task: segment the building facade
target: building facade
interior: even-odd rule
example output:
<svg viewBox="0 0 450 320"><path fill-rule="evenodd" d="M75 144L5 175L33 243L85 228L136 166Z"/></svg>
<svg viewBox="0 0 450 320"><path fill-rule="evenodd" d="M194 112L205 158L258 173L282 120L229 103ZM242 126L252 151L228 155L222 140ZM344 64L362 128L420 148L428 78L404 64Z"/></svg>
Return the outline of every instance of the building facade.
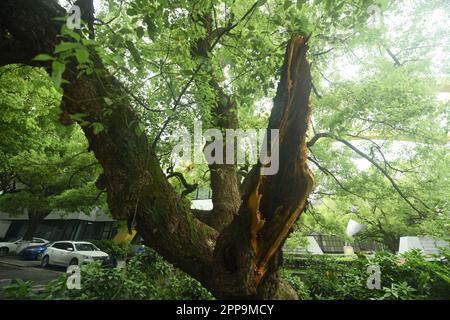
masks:
<svg viewBox="0 0 450 320"><path fill-rule="evenodd" d="M66 240L91 240L112 239L119 230L119 223L97 208L88 214L81 212L68 213L60 211L55 211L49 214L39 225L34 236L51 241ZM23 236L26 230L28 222L28 217L26 213L19 215L9 215L8 213L0 212L0 241L17 239Z"/></svg>

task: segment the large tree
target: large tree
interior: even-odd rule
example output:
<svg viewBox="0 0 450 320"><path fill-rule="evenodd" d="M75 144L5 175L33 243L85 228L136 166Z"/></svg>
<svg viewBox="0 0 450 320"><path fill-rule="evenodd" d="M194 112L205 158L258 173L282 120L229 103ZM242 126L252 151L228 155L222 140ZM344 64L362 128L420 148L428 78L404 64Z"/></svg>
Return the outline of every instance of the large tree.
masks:
<svg viewBox="0 0 450 320"><path fill-rule="evenodd" d="M445 238L449 235L448 168L448 114L449 100L444 97L448 91L448 57L443 52L448 51L450 44L444 21L448 20L448 3L428 1L402 1L392 5L385 14L386 24L380 29L369 29L355 37L344 39L326 54L315 57L313 72L315 76L313 102L314 115L313 126L317 135L309 143L310 159L317 184L308 213L301 217L299 224L303 233L319 232L345 236L345 227L350 217L367 225L366 230L358 234L358 238L369 238L379 242L392 252L398 251L400 236L423 235Z"/></svg>
<svg viewBox="0 0 450 320"><path fill-rule="evenodd" d="M0 103L2 110L0 118L0 131L2 135L0 145L0 210L11 215L27 213L29 222L22 238L29 241L34 236L40 222L54 210L63 210L68 211L88 209L101 204L103 199L94 184L99 173L98 165L92 153L87 150L87 142L81 130L76 126L64 127L58 122L57 118L60 95L52 86L47 74L42 70L25 66L8 66L1 68L0 83Z"/></svg>
<svg viewBox="0 0 450 320"><path fill-rule="evenodd" d="M307 165L307 149L323 138L336 139L351 148L350 142L330 133L319 133L306 142L311 112L310 108L311 72L307 57L308 43L315 42L315 48L324 50L311 53L316 57L323 55L329 44L335 44L352 32L367 18L369 1L336 2L332 1L315 1L313 6L299 0L295 5L292 1L244 1L228 5L226 1L108 1L108 10L95 19L91 0L76 1L82 10L82 17L87 25L87 33L65 28L65 10L54 1L32 0L3 0L0 5L0 65L25 64L44 67L63 94L60 119L64 124L79 123L103 171L96 185L107 192L107 201L113 217L127 221L130 226L135 226L147 244L169 261L195 278L219 298L295 298L296 294L278 275L277 271L282 262L281 247L306 204L313 187L313 177ZM188 126L193 114L207 126L223 130L241 127L240 121L252 117L255 102L273 92L275 78L279 78L267 129L279 129L280 166L277 174L270 176L261 175L261 164L246 172L242 184L237 165L209 164L209 173L213 204L212 212L193 212L168 180L172 176L181 177L172 171L168 176L163 171L167 152L172 146L167 140L168 132L180 125ZM422 211L405 196L405 201L418 211Z"/></svg>

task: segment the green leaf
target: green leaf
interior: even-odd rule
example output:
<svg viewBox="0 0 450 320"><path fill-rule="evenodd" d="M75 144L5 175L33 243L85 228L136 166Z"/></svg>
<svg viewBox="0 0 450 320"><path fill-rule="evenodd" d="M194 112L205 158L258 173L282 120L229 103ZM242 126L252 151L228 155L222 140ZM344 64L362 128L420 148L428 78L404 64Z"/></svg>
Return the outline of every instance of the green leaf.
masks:
<svg viewBox="0 0 450 320"><path fill-rule="evenodd" d="M84 49L76 49L75 51L75 55L77 60L80 64L83 63L87 62L89 58L89 54L88 50Z"/></svg>
<svg viewBox="0 0 450 320"><path fill-rule="evenodd" d="M54 52L55 53L59 53L70 50L75 49L79 49L84 47L81 44L72 42L62 42L56 46Z"/></svg>
<svg viewBox="0 0 450 320"><path fill-rule="evenodd" d="M307 0L297 0L297 8L300 9L302 8L306 1Z"/></svg>
<svg viewBox="0 0 450 320"><path fill-rule="evenodd" d="M144 30L143 27L139 26L141 27L139 27L136 29L136 33L138 38L142 38L144 34Z"/></svg>
<svg viewBox="0 0 450 320"><path fill-rule="evenodd" d="M63 34L68 36L72 38L78 42L81 40L81 35L78 33L68 28L64 28Z"/></svg>
<svg viewBox="0 0 450 320"><path fill-rule="evenodd" d="M103 131L104 129L104 128L103 124L102 124L98 122L93 122L91 125L91 126L93 129L94 134L97 134Z"/></svg>
<svg viewBox="0 0 450 320"><path fill-rule="evenodd" d="M47 54L40 54L33 58L34 61L47 61L54 60L55 58Z"/></svg>
<svg viewBox="0 0 450 320"><path fill-rule="evenodd" d="M91 45L95 45L97 43L94 40L90 39L83 39L85 38L81 39L81 41L82 45L87 46Z"/></svg>
<svg viewBox="0 0 450 320"><path fill-rule="evenodd" d="M153 40L155 36L157 29L157 27L154 22L152 18L153 17L147 16L144 17L144 21L147 25L147 28L148 36Z"/></svg>
<svg viewBox="0 0 450 320"><path fill-rule="evenodd" d="M67 17L63 16L61 17L56 17L51 19L52 21L61 22L65 22L67 21Z"/></svg>
<svg viewBox="0 0 450 320"><path fill-rule="evenodd" d="M110 98L106 97L104 97L104 100L107 105L110 106L114 103L113 102Z"/></svg>
<svg viewBox="0 0 450 320"><path fill-rule="evenodd" d="M265 5L267 2L267 0L259 0L257 6L260 6L258 7Z"/></svg>
<svg viewBox="0 0 450 320"><path fill-rule="evenodd" d="M71 119L75 121L79 121L84 120L82 119L88 115L84 113L76 113L71 115L70 114Z"/></svg>
<svg viewBox="0 0 450 320"><path fill-rule="evenodd" d="M289 9L289 8L292 4L292 0L285 0L283 7L285 11L286 10Z"/></svg>
<svg viewBox="0 0 450 320"><path fill-rule="evenodd" d="M89 122L83 119L83 118L87 116L87 114L83 113L77 113L70 115L70 118L75 121L79 123L81 126L85 126L89 124Z"/></svg>
<svg viewBox="0 0 450 320"><path fill-rule="evenodd" d="M133 43L134 42L132 42L128 40L126 43L127 48L131 54L136 63L139 64L142 62L142 59L140 54Z"/></svg>
<svg viewBox="0 0 450 320"><path fill-rule="evenodd" d="M125 35L123 34L128 34L132 33L132 30L126 27L122 28L117 32L119 33Z"/></svg>
<svg viewBox="0 0 450 320"><path fill-rule="evenodd" d="M145 130L145 126L141 123L139 122L135 128L135 134L139 137L143 134Z"/></svg>
<svg viewBox="0 0 450 320"><path fill-rule="evenodd" d="M62 75L64 73L65 69L65 64L59 61L53 61L52 66L52 75L51 77L53 82L56 87L60 87L61 83Z"/></svg>
<svg viewBox="0 0 450 320"><path fill-rule="evenodd" d="M126 13L128 14L126 15L133 16L134 16L138 14L137 10L133 9L134 8L130 8L128 9L127 9Z"/></svg>

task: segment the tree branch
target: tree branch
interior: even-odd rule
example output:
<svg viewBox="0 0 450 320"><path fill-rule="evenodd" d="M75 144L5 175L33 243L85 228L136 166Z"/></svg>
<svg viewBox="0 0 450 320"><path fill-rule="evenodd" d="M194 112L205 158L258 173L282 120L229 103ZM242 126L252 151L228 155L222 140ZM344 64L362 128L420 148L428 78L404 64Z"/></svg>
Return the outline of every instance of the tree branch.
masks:
<svg viewBox="0 0 450 320"><path fill-rule="evenodd" d="M333 139L340 142L348 147L356 153L368 161L376 167L389 181L393 187L404 201L415 211L422 216L424 213L415 206L401 190L395 181L386 170L377 163L374 159L363 152L349 142L330 133L326 132L322 132L313 137L308 144L308 146L313 146L317 141L319 139L324 137Z"/></svg>
<svg viewBox="0 0 450 320"><path fill-rule="evenodd" d="M136 221L136 228L147 244L167 259L214 291L210 284L210 277L214 246L218 233L193 217L189 207L181 200L165 177L154 151L150 146L146 134L137 133L132 123L139 123L133 108L121 99L113 99L114 104L107 107L113 111L110 115L105 115L103 111L105 107L102 97L109 96L124 96L124 91L118 80L110 76L99 57L95 56L92 60L96 62L95 69L105 71L90 75L79 75L76 62L66 64L66 71L62 77L68 82L63 85L64 93L61 109L68 114L85 113L84 121L102 123L107 130L96 133L90 125L81 127L99 163L103 168L103 173L107 194L107 201L113 218L120 220ZM62 22L55 21L55 17L65 16L65 12L55 1L43 0L1 0L0 5L0 29L9 31L14 39L28 46L27 54L30 65L35 55L42 53L52 54L58 41L58 35ZM48 10L49 5L57 9Z"/></svg>
<svg viewBox="0 0 450 320"><path fill-rule="evenodd" d="M162 134L165 130L170 122L173 118L176 111L180 103L182 98L185 94L193 82L199 72L205 63L205 60L204 60L198 64L192 75L188 81L183 87L180 92L177 98L174 100L174 104L171 109L171 114L164 122L161 128L155 137L152 144L152 148L154 149ZM247 18L251 12L255 10L259 1L256 1L250 9L243 15L239 21L231 25L223 30L222 31L211 45L208 50L208 52L212 52L223 36L238 26L238 24Z"/></svg>
<svg viewBox="0 0 450 320"><path fill-rule="evenodd" d="M182 193L180 197L184 197L189 194L193 192L198 188L198 184L197 183L191 184L188 183L182 173L178 172L174 172L172 169L167 176L168 179L174 177L176 177L182 184L185 189Z"/></svg>
<svg viewBox="0 0 450 320"><path fill-rule="evenodd" d="M385 47L385 49L388 54L392 59L393 60L395 65L397 66L401 66L402 64L398 59L397 57L389 48Z"/></svg>

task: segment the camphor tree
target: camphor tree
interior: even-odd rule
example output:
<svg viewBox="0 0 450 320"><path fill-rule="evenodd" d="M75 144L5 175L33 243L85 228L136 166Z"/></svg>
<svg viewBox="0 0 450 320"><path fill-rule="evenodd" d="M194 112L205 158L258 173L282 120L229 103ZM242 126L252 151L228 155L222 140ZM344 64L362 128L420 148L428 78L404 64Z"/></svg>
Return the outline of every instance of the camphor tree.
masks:
<svg viewBox="0 0 450 320"><path fill-rule="evenodd" d="M0 4L0 65L23 64L45 68L62 94L60 119L67 125L74 121L80 125L103 172L95 185L106 192L108 205L114 218L128 221L129 226L136 228L147 244L169 261L198 280L218 298L297 298L293 289L279 277L277 272L282 262L281 247L305 206L315 181L307 164L307 148L313 148L317 141L331 138L351 146L347 141L333 133L318 133L308 140L307 135L311 116L310 93L312 86L310 65L307 58L308 46L315 46L311 56L321 57L331 44L339 44L341 39L360 31L368 16L370 1L229 1L106 1L98 16L94 16L92 0L76 1L85 24L84 31L68 29L66 25L66 12L56 1L30 0L3 0ZM168 180L175 172L166 175L162 168L168 165L168 154L174 145L167 139L170 132L181 126L192 129L192 119L202 120L205 128L233 129L249 127L256 103L274 92L277 77L278 81L267 128L280 130L279 143L280 166L277 175L262 176L260 163L247 172L242 182L236 164L209 164L208 169L214 207L211 212L191 211L187 202L176 191ZM389 2L380 0L378 7L385 8ZM407 196L404 201L420 210ZM255 119L253 124L263 126Z"/></svg>
<svg viewBox="0 0 450 320"><path fill-rule="evenodd" d="M57 107L60 97L43 70L35 69L25 66L20 67L8 66L3 69L0 77L2 114L0 124L2 135L0 153L1 161L0 174L1 189L0 210L13 215L28 213L28 225L23 238L28 241L33 237L40 222L53 210L63 210L70 211L83 209L87 211L104 200L96 189L94 184L99 174L98 164L92 154L87 149L87 143L81 130L76 127L63 127L57 121Z"/></svg>
<svg viewBox="0 0 450 320"><path fill-rule="evenodd" d="M383 30L373 29L352 38L344 39L325 55L315 57L315 93L313 97L315 139L310 139L309 148L317 185L308 214L302 216L299 227L303 232L317 232L345 235L345 227L350 217L364 224L368 227L357 235L361 239L368 238L379 242L392 252L397 252L400 236L425 235L445 239L450 234L448 193L449 189L448 150L448 99L440 99L436 92L448 92L448 59L445 54L450 45L444 21L448 21L448 4L424 1L404 1L392 6L385 14L386 25ZM356 67L360 70L351 77L344 77L335 70ZM350 65L344 62L349 59L357 60ZM343 64L331 67L327 65L336 62Z"/></svg>

